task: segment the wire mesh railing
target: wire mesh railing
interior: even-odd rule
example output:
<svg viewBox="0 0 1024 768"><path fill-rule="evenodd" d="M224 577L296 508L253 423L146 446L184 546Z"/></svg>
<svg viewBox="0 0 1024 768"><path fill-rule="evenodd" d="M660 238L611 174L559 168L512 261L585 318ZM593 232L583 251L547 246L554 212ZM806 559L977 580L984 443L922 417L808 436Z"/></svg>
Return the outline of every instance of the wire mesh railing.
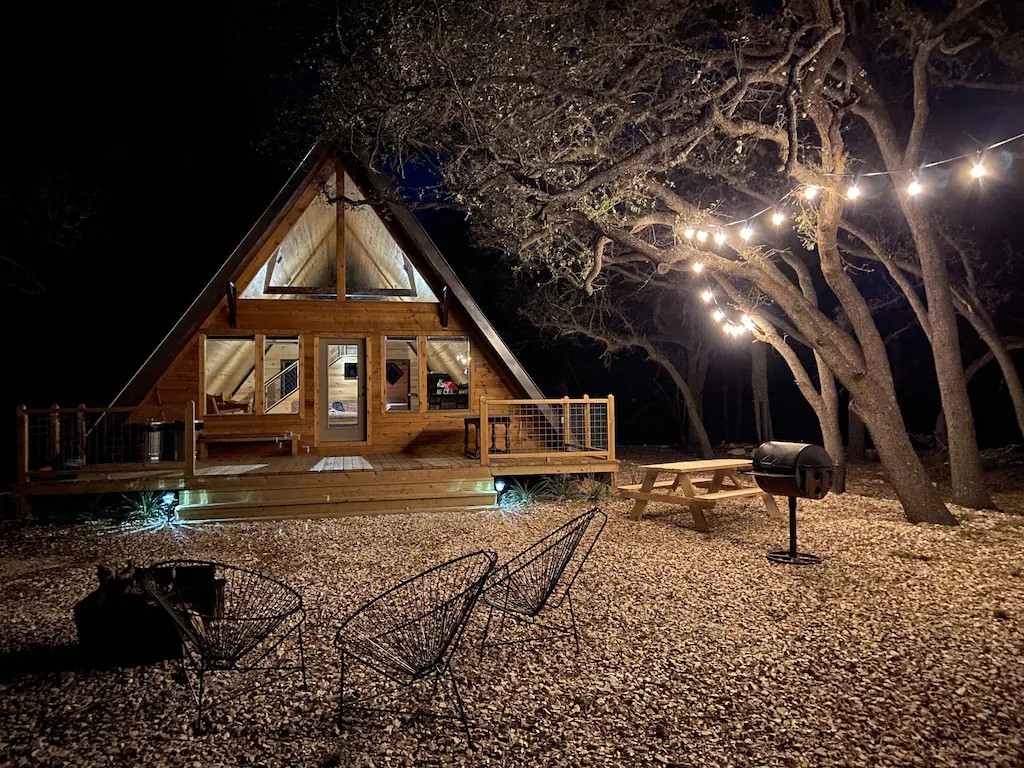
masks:
<svg viewBox="0 0 1024 768"><path fill-rule="evenodd" d="M615 456L614 429L614 400L612 396L605 398L567 398L543 400L480 400L480 425L486 424L480 435L480 457L483 464L509 459L539 459L570 455L612 460Z"/></svg>
<svg viewBox="0 0 1024 768"><path fill-rule="evenodd" d="M94 469L98 470L184 461L186 434L185 421L141 422L132 418L134 408L60 408L56 406L49 409L18 408L18 480L25 480L29 475Z"/></svg>

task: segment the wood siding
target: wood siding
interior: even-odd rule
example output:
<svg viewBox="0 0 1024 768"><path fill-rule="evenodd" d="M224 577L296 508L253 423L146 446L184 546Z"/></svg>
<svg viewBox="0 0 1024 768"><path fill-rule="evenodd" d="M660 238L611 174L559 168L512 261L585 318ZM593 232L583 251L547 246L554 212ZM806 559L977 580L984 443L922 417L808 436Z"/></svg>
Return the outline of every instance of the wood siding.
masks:
<svg viewBox="0 0 1024 768"><path fill-rule="evenodd" d="M460 309L454 306L446 329L441 327L437 305L401 302L365 302L286 300L238 300L238 326L231 329L225 299L169 368L162 375L133 415L136 420L180 420L190 399L195 401L203 414L202 361L201 339L205 336L300 336L302 353L301 376L303 404L301 414L204 414L205 429L212 434L249 434L298 432L300 449L327 455L359 454L367 451L392 452L424 448L462 451L463 423L454 418L464 411L386 411L383 394L384 362L381 355L384 336L469 336L471 343L471 409L475 411L481 395L490 399L510 399L524 396L490 349L475 333L467 330L471 325ZM367 357L367 442L354 443L317 443L317 337L365 337ZM251 444L246 450L258 452Z"/></svg>

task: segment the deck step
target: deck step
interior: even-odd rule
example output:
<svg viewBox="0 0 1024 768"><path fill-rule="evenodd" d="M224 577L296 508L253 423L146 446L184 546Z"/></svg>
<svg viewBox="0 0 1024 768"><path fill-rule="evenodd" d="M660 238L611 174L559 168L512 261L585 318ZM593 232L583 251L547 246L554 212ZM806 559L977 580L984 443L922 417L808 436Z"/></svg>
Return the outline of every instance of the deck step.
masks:
<svg viewBox="0 0 1024 768"><path fill-rule="evenodd" d="M325 501L329 502L386 500L406 498L429 498L468 493L495 493L493 478L463 478L427 481L391 481L371 475L370 481L359 483L289 487L192 490L182 492L180 496L180 507L203 506L222 503L248 504Z"/></svg>
<svg viewBox="0 0 1024 768"><path fill-rule="evenodd" d="M494 507L497 500L497 494L493 491L467 492L423 498L378 499L354 501L325 500L321 498L296 499L260 502L230 502L178 507L179 519L186 521L222 521L252 519L273 519L380 514L424 510L465 509L482 509Z"/></svg>

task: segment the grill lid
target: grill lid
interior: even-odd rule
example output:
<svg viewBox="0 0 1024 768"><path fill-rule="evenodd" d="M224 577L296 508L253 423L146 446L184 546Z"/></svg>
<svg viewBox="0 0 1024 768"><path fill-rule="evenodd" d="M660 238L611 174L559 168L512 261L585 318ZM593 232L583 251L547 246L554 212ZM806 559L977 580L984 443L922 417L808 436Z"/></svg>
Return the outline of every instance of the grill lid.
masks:
<svg viewBox="0 0 1024 768"><path fill-rule="evenodd" d="M828 453L820 446L804 443L777 441L770 441L761 444L755 451L752 460L753 474L773 477L794 475L800 470L832 469L833 463Z"/></svg>

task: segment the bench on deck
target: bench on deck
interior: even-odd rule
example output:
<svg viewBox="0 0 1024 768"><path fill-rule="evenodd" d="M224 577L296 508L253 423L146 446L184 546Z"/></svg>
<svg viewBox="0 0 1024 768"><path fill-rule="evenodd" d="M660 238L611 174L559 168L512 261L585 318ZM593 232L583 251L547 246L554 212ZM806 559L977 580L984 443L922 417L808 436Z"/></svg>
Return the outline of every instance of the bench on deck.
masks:
<svg viewBox="0 0 1024 768"><path fill-rule="evenodd" d="M196 437L200 460L208 460L208 445L215 443L259 443L272 442L289 445L291 456L298 455L298 447L299 435L293 432L281 433L214 433L200 432Z"/></svg>

